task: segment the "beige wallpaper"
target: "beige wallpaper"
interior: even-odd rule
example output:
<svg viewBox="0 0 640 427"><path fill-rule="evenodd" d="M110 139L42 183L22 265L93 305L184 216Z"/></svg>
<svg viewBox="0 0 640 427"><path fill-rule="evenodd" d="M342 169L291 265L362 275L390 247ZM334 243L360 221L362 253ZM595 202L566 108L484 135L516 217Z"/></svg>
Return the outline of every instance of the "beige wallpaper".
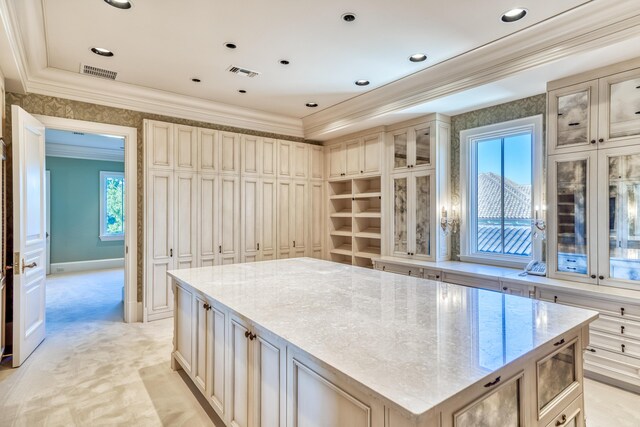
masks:
<svg viewBox="0 0 640 427"><path fill-rule="evenodd" d="M469 112L451 117L452 132L451 149L451 198L452 204L460 213L460 132L469 129L541 114L543 115L543 125L546 130L546 93L495 106ZM460 234L455 232L452 236L452 259L457 261L460 254ZM545 130L544 146L546 148L546 132Z"/></svg>
<svg viewBox="0 0 640 427"><path fill-rule="evenodd" d="M11 153L10 145L11 141L11 105L18 105L29 113L64 118L111 124L137 128L138 138L137 173L138 201L138 228L137 233L138 243L138 257L137 261L138 273L137 287L138 291L137 299L142 302L143 242L143 161L144 157L143 134L143 119L149 119L227 131L311 143L315 143L299 138L249 130L152 114L76 101L65 99L33 94L24 95L13 93L6 93L6 105L5 140L8 146L7 151ZM6 200L8 201L7 212L11 216L11 205L12 195L10 154L7 163ZM12 248L12 230L8 226L7 241L7 248ZM11 218L6 222L11 226Z"/></svg>

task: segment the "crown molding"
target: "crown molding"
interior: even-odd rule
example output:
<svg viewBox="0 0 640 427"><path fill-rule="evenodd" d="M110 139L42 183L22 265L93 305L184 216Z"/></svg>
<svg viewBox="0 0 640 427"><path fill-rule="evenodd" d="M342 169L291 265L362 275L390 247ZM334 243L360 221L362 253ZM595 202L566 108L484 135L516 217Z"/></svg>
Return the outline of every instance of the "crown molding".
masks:
<svg viewBox="0 0 640 427"><path fill-rule="evenodd" d="M583 5L522 30L514 34L442 62L409 76L303 118L306 138L321 138L326 134L345 129L364 121L377 118L475 87L500 80L526 70L578 53L604 46L640 35L640 12L636 0L597 0Z"/></svg>
<svg viewBox="0 0 640 427"><path fill-rule="evenodd" d="M45 145L45 152L47 157L57 157L81 159L120 162L124 162L124 150L80 146L65 144L47 142Z"/></svg>

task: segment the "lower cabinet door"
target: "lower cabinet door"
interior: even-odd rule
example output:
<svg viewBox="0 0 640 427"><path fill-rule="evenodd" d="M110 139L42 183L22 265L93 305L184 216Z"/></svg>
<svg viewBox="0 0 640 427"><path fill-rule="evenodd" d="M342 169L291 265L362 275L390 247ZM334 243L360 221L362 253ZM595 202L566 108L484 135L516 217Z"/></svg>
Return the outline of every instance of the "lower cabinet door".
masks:
<svg viewBox="0 0 640 427"><path fill-rule="evenodd" d="M561 412L554 420L548 423L546 427L585 427L585 422L584 415L582 410L583 406L583 396L581 395L564 409Z"/></svg>
<svg viewBox="0 0 640 427"><path fill-rule="evenodd" d="M232 317L230 323L229 339L230 363L229 369L230 383L230 387L229 424L234 427L249 427L249 386L250 350L249 330L247 326L238 319Z"/></svg>
<svg viewBox="0 0 640 427"><path fill-rule="evenodd" d="M178 360L185 371L192 376L193 366L193 355L194 351L193 346L194 342L193 337L194 311L193 294L177 284L175 290L175 301L176 313L174 319L175 324L174 333L174 357Z"/></svg>
<svg viewBox="0 0 640 427"><path fill-rule="evenodd" d="M208 313L207 342L207 371L209 375L207 391L207 397L214 409L223 420L226 420L226 398L225 381L226 377L225 372L226 348L225 344L226 336L226 315L224 311L212 306Z"/></svg>
<svg viewBox="0 0 640 427"><path fill-rule="evenodd" d="M193 365L193 378L196 385L201 391L206 392L207 378L207 343L208 335L207 331L208 327L208 303L203 299L196 295L194 308L195 314L193 327L195 340L194 345L195 349L194 353L195 359Z"/></svg>
<svg viewBox="0 0 640 427"><path fill-rule="evenodd" d="M286 347L256 330L256 337L252 342L253 349L252 353L253 359L251 364L252 368L253 384L251 406L254 413L254 427L286 427Z"/></svg>

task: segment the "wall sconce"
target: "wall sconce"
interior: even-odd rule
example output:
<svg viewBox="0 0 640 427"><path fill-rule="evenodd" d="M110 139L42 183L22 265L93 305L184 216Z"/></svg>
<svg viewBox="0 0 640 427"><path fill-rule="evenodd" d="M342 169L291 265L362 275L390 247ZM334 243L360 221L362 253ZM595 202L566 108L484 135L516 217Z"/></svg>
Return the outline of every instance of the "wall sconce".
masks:
<svg viewBox="0 0 640 427"><path fill-rule="evenodd" d="M538 231L542 232L542 239L546 238L545 237L546 223L545 219L546 217L546 211L547 209L546 205L542 205L542 214L540 217L540 207L536 205L534 209L534 218L532 223L537 230L534 230L534 238L538 237Z"/></svg>
<svg viewBox="0 0 640 427"><path fill-rule="evenodd" d="M455 209L452 209L452 215L449 219L446 208L443 205L442 209L441 214L440 224L443 231L447 236L449 233L456 233L458 229L459 225L459 218L457 217Z"/></svg>

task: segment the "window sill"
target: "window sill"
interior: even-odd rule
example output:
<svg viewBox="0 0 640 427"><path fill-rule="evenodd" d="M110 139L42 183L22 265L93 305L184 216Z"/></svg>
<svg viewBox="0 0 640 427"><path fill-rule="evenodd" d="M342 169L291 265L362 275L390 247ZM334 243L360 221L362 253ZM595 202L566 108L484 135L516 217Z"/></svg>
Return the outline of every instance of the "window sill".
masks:
<svg viewBox="0 0 640 427"><path fill-rule="evenodd" d="M99 237L101 241L123 241L124 239L124 235L100 235Z"/></svg>
<svg viewBox="0 0 640 427"><path fill-rule="evenodd" d="M520 260L516 260L496 255L492 255L491 257L476 255L462 255L462 253L459 257L461 261L465 262L482 264L503 267L519 269L524 269L527 265L533 258L531 257L527 257Z"/></svg>

